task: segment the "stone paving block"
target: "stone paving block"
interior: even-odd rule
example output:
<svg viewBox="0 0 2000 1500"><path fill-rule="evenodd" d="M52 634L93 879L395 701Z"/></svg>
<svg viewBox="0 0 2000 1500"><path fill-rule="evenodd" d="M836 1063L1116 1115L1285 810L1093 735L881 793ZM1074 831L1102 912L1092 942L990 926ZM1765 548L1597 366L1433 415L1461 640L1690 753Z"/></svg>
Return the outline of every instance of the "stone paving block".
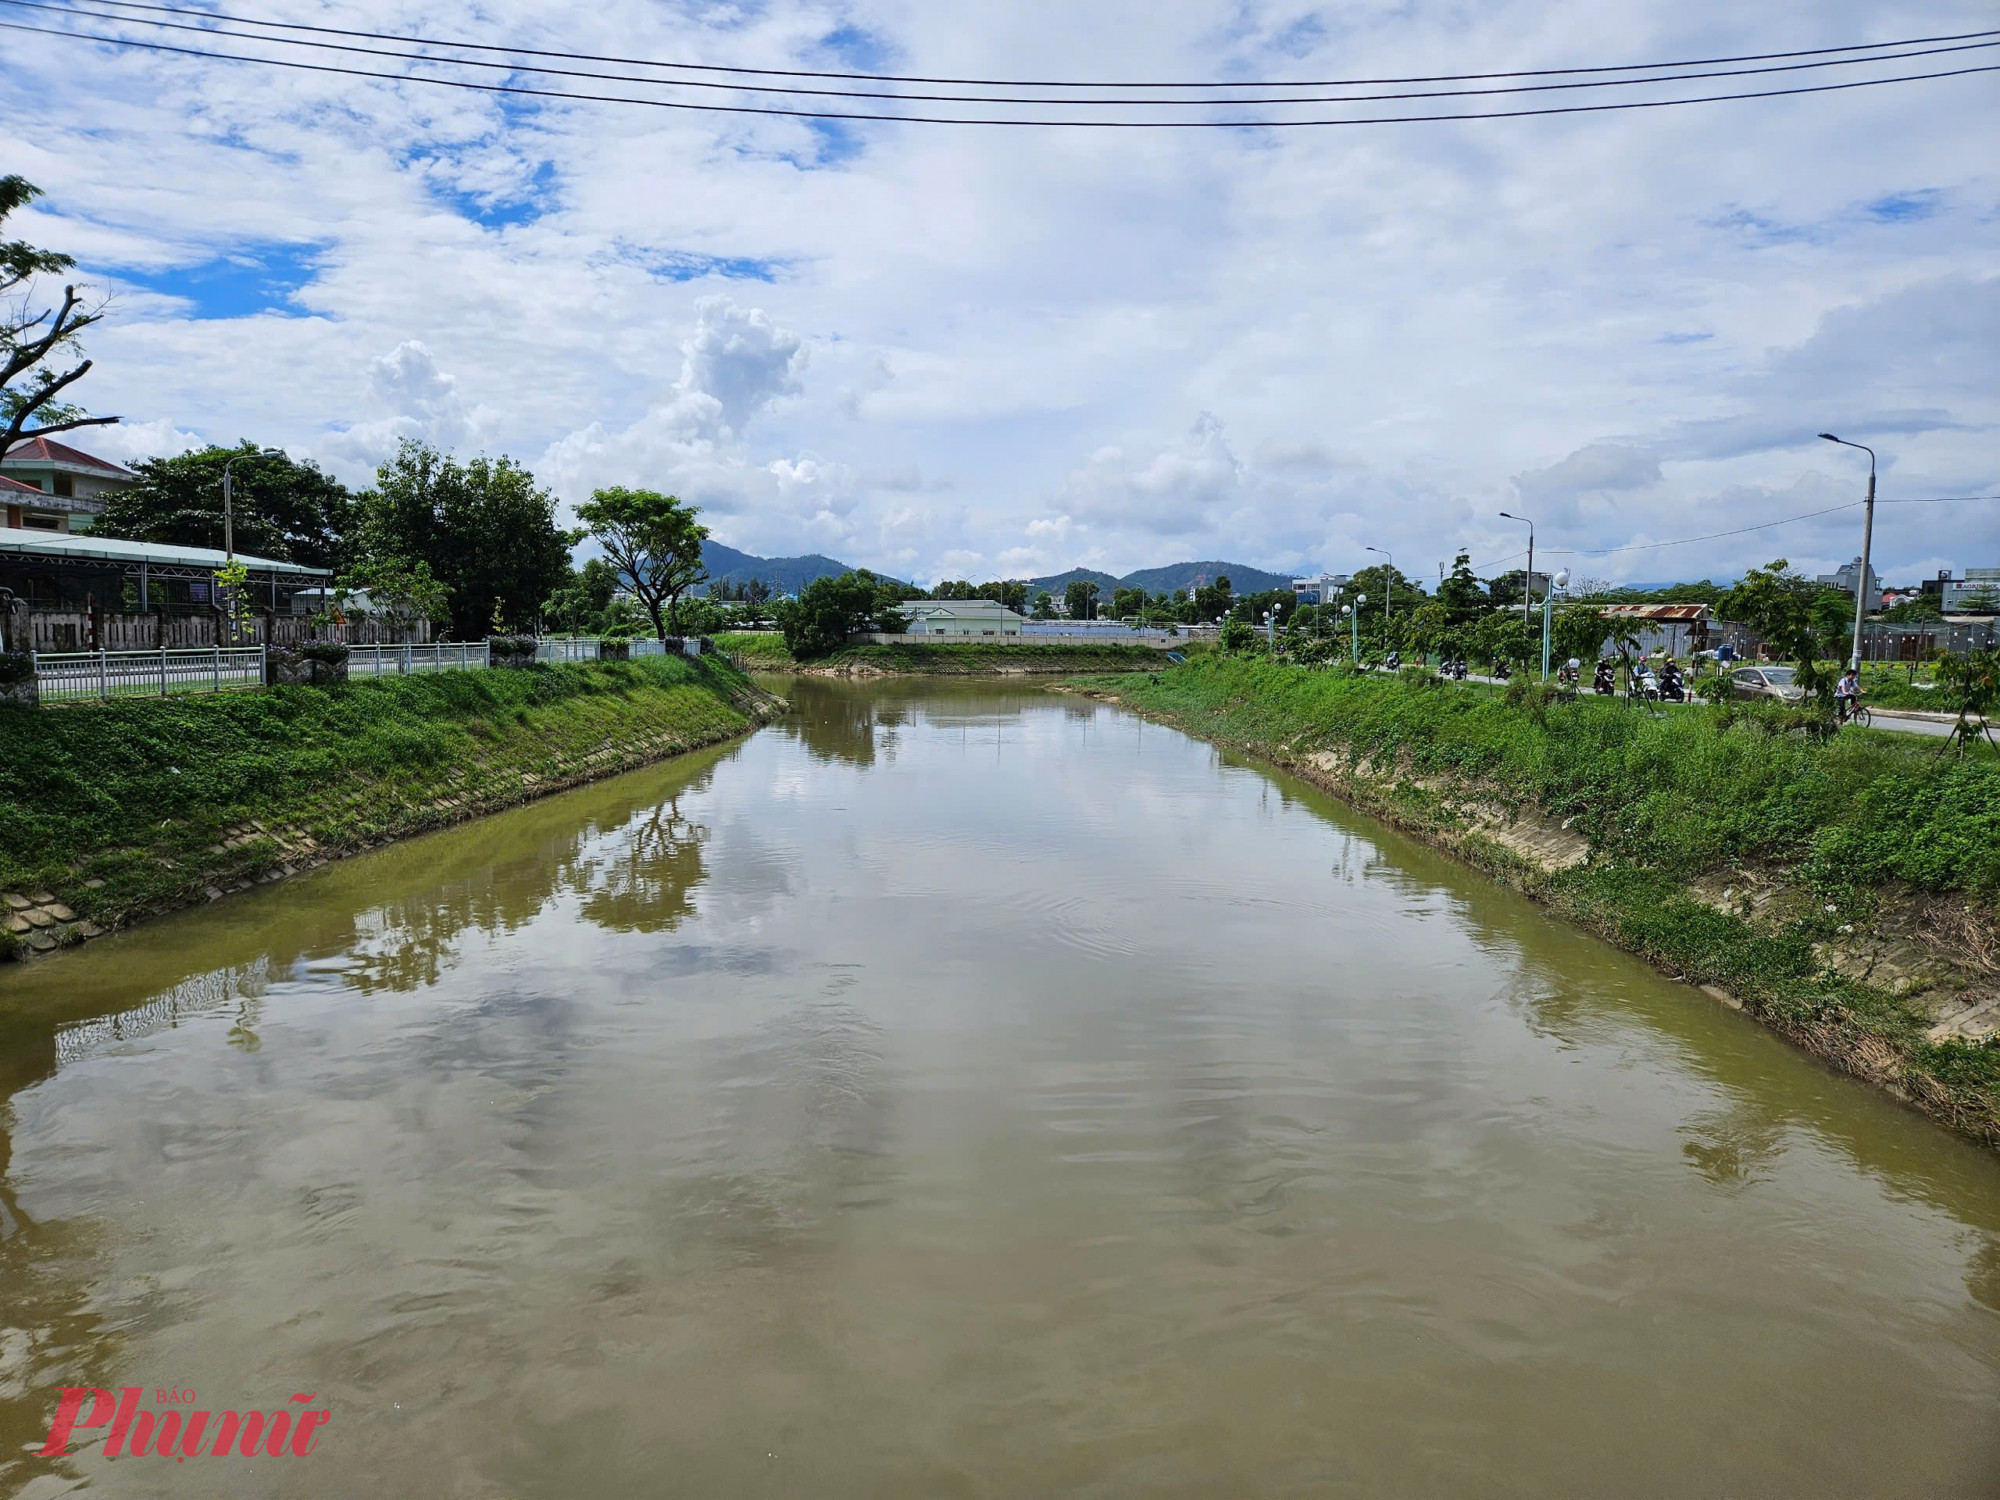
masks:
<svg viewBox="0 0 2000 1500"><path fill-rule="evenodd" d="M73 910L64 904L57 902L47 906L45 910L58 921L63 922L73 921L75 917Z"/></svg>
<svg viewBox="0 0 2000 1500"><path fill-rule="evenodd" d="M25 933L31 930L31 924L23 917L17 913L9 916L3 925L6 931L18 934Z"/></svg>
<svg viewBox="0 0 2000 1500"><path fill-rule="evenodd" d="M24 910L34 904L27 898L19 894L10 892L5 894L4 901L9 908L16 911Z"/></svg>
<svg viewBox="0 0 2000 1500"><path fill-rule="evenodd" d="M55 900L54 894L46 890L41 890L29 894L29 900L38 905L47 905Z"/></svg>
<svg viewBox="0 0 2000 1500"><path fill-rule="evenodd" d="M55 941L47 932L35 931L28 936L27 942L34 951L41 952L53 951L57 945Z"/></svg>
<svg viewBox="0 0 2000 1500"><path fill-rule="evenodd" d="M50 914L36 907L22 914L34 927L44 929L53 925L55 920Z"/></svg>

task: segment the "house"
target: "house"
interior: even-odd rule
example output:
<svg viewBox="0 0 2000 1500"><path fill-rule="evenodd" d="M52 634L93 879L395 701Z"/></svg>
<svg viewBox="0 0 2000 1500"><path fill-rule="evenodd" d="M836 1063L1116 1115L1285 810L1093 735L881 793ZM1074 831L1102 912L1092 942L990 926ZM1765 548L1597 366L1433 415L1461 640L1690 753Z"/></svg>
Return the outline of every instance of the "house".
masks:
<svg viewBox="0 0 2000 1500"><path fill-rule="evenodd" d="M1858 555L1850 563L1844 564L1832 574L1818 576L1817 582L1834 586L1852 595L1856 593L1863 571L1863 560ZM1871 565L1866 570L1867 609L1872 612L1882 607L1879 577Z"/></svg>
<svg viewBox="0 0 2000 1500"><path fill-rule="evenodd" d="M1305 578L1295 578L1290 582L1296 605L1319 605L1329 602L1347 587L1351 576L1343 574L1323 574Z"/></svg>
<svg viewBox="0 0 2000 1500"><path fill-rule="evenodd" d="M105 508L106 496L137 484L140 476L128 469L49 438L31 437L17 441L0 462L0 498L6 527L55 532L86 532Z"/></svg>
<svg viewBox="0 0 2000 1500"><path fill-rule="evenodd" d="M1712 608L1705 603L1671 604L1629 604L1604 606L1598 611L1605 619L1628 627L1636 639L1636 648L1642 655L1663 649L1672 655L1709 649Z"/></svg>
<svg viewBox="0 0 2000 1500"><path fill-rule="evenodd" d="M987 600L919 601L905 602L898 607L908 620L906 632L910 636L943 637L1019 637L1022 633L1022 617L998 602Z"/></svg>

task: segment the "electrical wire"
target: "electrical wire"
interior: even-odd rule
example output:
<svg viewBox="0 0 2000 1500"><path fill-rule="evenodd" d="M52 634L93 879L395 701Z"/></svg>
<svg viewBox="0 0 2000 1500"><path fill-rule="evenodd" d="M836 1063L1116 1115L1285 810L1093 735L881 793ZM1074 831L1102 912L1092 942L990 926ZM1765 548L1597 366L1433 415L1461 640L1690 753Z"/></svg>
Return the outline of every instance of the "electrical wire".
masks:
<svg viewBox="0 0 2000 1500"><path fill-rule="evenodd" d="M144 3L140 0L94 0L98 4L128 10L205 18L276 29L528 56L752 76L783 77L994 88L1037 87L1151 89L1173 88L1364 87L1446 82L1467 82L1717 66L1966 41L2000 36L2000 29L1902 39L1889 42L1638 64L1381 78L1296 80L1141 82L983 79L818 70L752 68L513 47L241 17L195 7Z"/></svg>
<svg viewBox="0 0 2000 1500"><path fill-rule="evenodd" d="M514 97L550 98L578 102L628 104L682 112L863 122L1051 128L1145 129L1240 129L1320 127L1538 117L1602 113L1693 104L1841 92L1898 83L1929 81L2000 71L2000 63L1827 84L1653 100L1633 100L1512 110L1285 120L1238 119L1202 120L1057 119L977 116L936 116L692 102L485 83L224 52L12 22L0 22L0 29L79 40L128 49L316 73L440 87Z"/></svg>
<svg viewBox="0 0 2000 1500"><path fill-rule="evenodd" d="M102 7L121 4L124 0L89 0L89 7L38 0L0 0L11 7L233 40L383 58L439 66L732 93L908 102L1023 105L1179 107L1297 105L1485 97L1544 92L1593 90L1795 72L1873 64L2000 47L2000 32L1988 33L1995 40L1952 40L1952 44L1917 48L1914 43L1882 44L1867 54L1726 70L1507 85L1498 87L1366 94L1146 98L929 94L718 82L704 79L661 78L474 58L440 57L376 47L217 29L212 25L122 16ZM473 44L404 39L407 45L442 46L465 50L502 50ZM283 24L216 16L209 18L229 24L274 27ZM132 8L178 15L206 14L149 5ZM287 27L313 32L388 38L327 28ZM1203 87L1235 88L1279 86L1217 84Z"/></svg>

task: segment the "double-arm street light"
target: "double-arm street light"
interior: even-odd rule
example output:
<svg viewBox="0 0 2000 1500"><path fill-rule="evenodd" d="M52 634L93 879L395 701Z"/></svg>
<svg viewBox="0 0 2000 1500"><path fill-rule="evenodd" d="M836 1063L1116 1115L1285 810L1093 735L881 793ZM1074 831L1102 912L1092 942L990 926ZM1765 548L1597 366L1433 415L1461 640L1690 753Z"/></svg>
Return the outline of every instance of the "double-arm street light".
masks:
<svg viewBox="0 0 2000 1500"><path fill-rule="evenodd" d="M1851 669L1858 673L1861 657L1861 639L1864 617L1866 613L1872 539L1872 525L1876 494L1876 456L1871 447L1841 439L1830 433L1818 433L1819 438L1844 446L1854 447L1869 454L1870 462L1866 499L1863 545L1860 574L1856 581L1856 608L1852 638L1850 663Z"/></svg>
<svg viewBox="0 0 2000 1500"><path fill-rule="evenodd" d="M1530 533L1527 560L1527 568L1524 578L1524 625L1531 625L1531 598L1534 546L1534 523L1530 519L1502 511L1498 514L1503 518L1512 519L1528 525Z"/></svg>
<svg viewBox="0 0 2000 1500"><path fill-rule="evenodd" d="M1569 575L1568 570L1560 570L1553 576L1551 589L1545 594L1542 627L1542 681L1546 682L1549 675L1551 647L1551 622L1554 591L1568 587Z"/></svg>

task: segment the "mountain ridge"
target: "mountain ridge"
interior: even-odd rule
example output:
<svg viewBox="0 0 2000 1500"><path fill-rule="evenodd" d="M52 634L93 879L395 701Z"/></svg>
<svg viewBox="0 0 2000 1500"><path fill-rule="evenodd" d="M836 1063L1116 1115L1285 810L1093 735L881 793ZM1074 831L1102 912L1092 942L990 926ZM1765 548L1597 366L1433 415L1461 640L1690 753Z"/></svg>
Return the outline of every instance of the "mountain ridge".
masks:
<svg viewBox="0 0 2000 1500"><path fill-rule="evenodd" d="M1237 594L1289 587L1290 575L1274 573L1239 563L1209 560L1181 562L1133 571L1121 577L1099 570L1079 567L1026 580L1031 594L1044 589L1059 598L1069 582L1079 579L1097 583L1106 603L1117 588L1141 588L1150 594L1205 586L1219 576L1227 576ZM703 560L713 581L732 584L760 580L781 594L794 594L817 578L840 575L851 570L850 565L819 553L768 559L710 540L703 542Z"/></svg>

